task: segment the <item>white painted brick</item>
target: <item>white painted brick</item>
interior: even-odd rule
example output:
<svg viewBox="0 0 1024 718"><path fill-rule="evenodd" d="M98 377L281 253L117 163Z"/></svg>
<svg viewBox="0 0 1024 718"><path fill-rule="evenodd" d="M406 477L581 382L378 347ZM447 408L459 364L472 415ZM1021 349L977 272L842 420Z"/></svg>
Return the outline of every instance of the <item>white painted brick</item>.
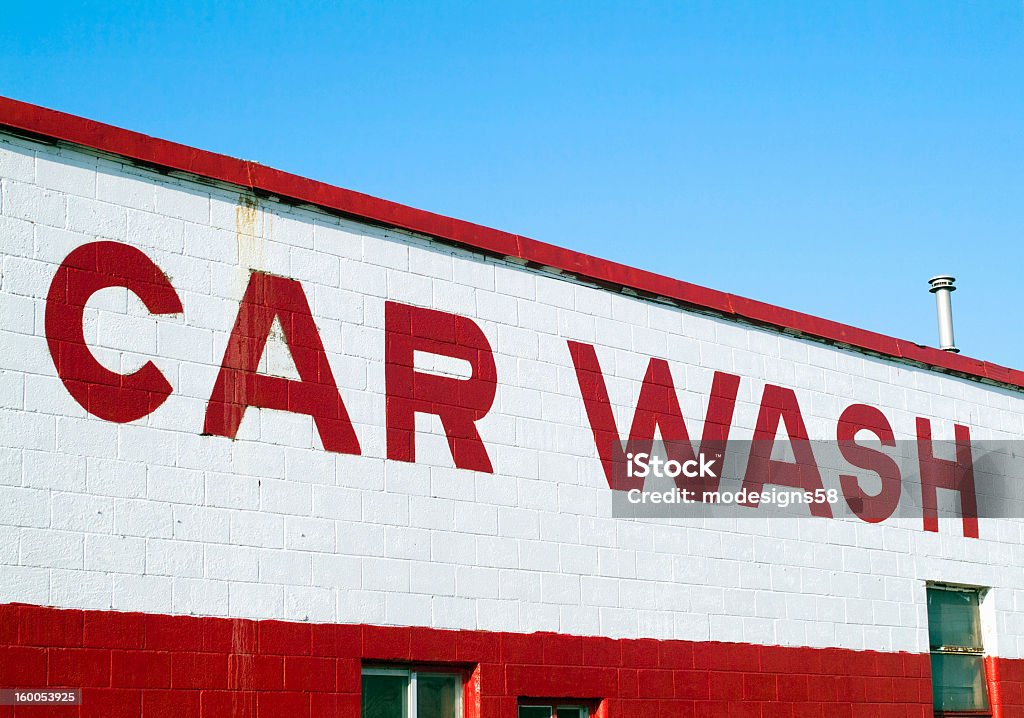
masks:
<svg viewBox="0 0 1024 718"><path fill-rule="evenodd" d="M223 508L258 509L260 498L260 483L257 478L216 472L205 472L205 504L211 506L218 506Z"/></svg>
<svg viewBox="0 0 1024 718"><path fill-rule="evenodd" d="M362 514L361 501L361 492L343 487L329 486L313 486L312 491L312 512L314 516L348 521L359 520Z"/></svg>
<svg viewBox="0 0 1024 718"><path fill-rule="evenodd" d="M100 310L97 324L94 351L98 354L100 348L117 350L134 354L143 354L150 356L157 353L157 325L150 317L145 317L130 310L129 315ZM146 361L142 360L132 367L132 371ZM136 306L136 300L132 299L130 303ZM119 368L116 364L112 368Z"/></svg>
<svg viewBox="0 0 1024 718"><path fill-rule="evenodd" d="M85 494L63 493L52 493L50 502L51 524L54 528L70 531L94 533L109 533L113 532L114 510L114 500L105 496L96 496Z"/></svg>
<svg viewBox="0 0 1024 718"><path fill-rule="evenodd" d="M250 208L237 194L65 150L0 138L0 233L5 237L0 303L0 601L22 600L63 606L275 618L733 641L925 651L924 579L991 585L1000 604L992 651L1012 657L1024 654L1024 592L1015 591L1024 557L1020 521L985 522L983 540L960 539L958 522L943 522L940 536L922 534L919 519L868 526L844 520L669 522L615 519L565 340L595 342L620 431L627 432L650 356L668 358L691 437L699 438L714 370L742 374L732 438L749 438L766 381L795 389L811 435L833 437L837 415L854 400L879 405L901 438L912 438L916 416L930 417L937 437L951 437L953 422L968 423L975 438L1015 438L1024 426L1024 398L1019 394L638 299L392 231L264 200ZM300 279L362 446L359 457L326 453L309 417L250 408L235 440L202 435L205 410L251 268ZM479 424L495 474L457 470L437 416L417 415L417 464L388 461L385 438L384 299L415 303L469 316L481 326L495 350L500 382L493 408ZM97 359L123 371L153 359L174 387L174 395L149 417L122 427L87 415L56 377L45 339L45 298L57 264L74 248L97 237L126 241L148 253L170 278L186 309L179 317L154 317L127 290L105 290L92 299L83 327ZM294 371L289 352L275 339L262 367L285 376Z"/></svg>
<svg viewBox="0 0 1024 718"><path fill-rule="evenodd" d="M394 592L409 592L410 578L410 562L402 560L378 558L364 558L361 563L362 575L361 584L364 589Z"/></svg>
<svg viewBox="0 0 1024 718"><path fill-rule="evenodd" d="M24 529L20 534L21 565L52 568L81 569L84 561L84 536L76 533L46 529Z"/></svg>
<svg viewBox="0 0 1024 718"><path fill-rule="evenodd" d="M316 586L321 586L342 589L359 589L361 585L361 561L358 557L336 554L314 554L311 558L312 584Z"/></svg>
<svg viewBox="0 0 1024 718"><path fill-rule="evenodd" d="M322 484L334 484L335 462L334 455L328 452L320 450L315 451L303 450L286 450L285 454L286 458L285 472L291 481L299 481Z"/></svg>
<svg viewBox="0 0 1024 718"><path fill-rule="evenodd" d="M87 534L85 538L85 555L84 564L86 570L115 573L120 572L142 574L145 568L146 548L145 539L123 536L111 536L95 534Z"/></svg>
<svg viewBox="0 0 1024 718"><path fill-rule="evenodd" d="M41 187L64 194L90 198L95 196L97 183L95 161L89 163L88 160L80 164L75 162L63 159L53 159L46 157L38 157L36 164L36 182Z"/></svg>
<svg viewBox="0 0 1024 718"><path fill-rule="evenodd" d="M349 591L338 591L337 610L338 621L350 623L367 623L380 624L384 623L384 605L385 595L376 591L348 590Z"/></svg>
<svg viewBox="0 0 1024 718"><path fill-rule="evenodd" d="M177 577L186 577L199 578L204 575L204 557L202 545L195 542L187 542L170 540L150 539L146 546L146 573L150 574Z"/></svg>
<svg viewBox="0 0 1024 718"><path fill-rule="evenodd" d="M159 258L159 266L178 293L190 291L205 294L213 292L212 280L213 268L220 266L203 260L179 254L162 254Z"/></svg>
<svg viewBox="0 0 1024 718"><path fill-rule="evenodd" d="M93 237L109 239L124 239L127 234L127 213L125 209L117 205L83 197L69 196L67 200L67 228L72 231L81 233Z"/></svg>
<svg viewBox="0 0 1024 718"><path fill-rule="evenodd" d="M30 150L12 145L6 142L0 142L0 178L7 178L33 184L35 180L35 154Z"/></svg>
<svg viewBox="0 0 1024 718"><path fill-rule="evenodd" d="M356 261L342 259L340 263L340 271L338 287L345 290L371 296L386 297L388 292L386 271L382 268L364 264Z"/></svg>
<svg viewBox="0 0 1024 718"><path fill-rule="evenodd" d="M455 506L455 528L459 531L472 534L483 534L492 535L497 533L497 509L492 506L481 506L466 502L457 502Z"/></svg>
<svg viewBox="0 0 1024 718"><path fill-rule="evenodd" d="M238 243L233 232L205 225L183 222L181 235L184 246L184 251L188 256L208 259L226 265L234 266L239 262ZM161 218L163 225L160 229L161 234L170 241L177 241L178 235L171 223L177 223L181 220L168 219L158 215L153 215ZM133 215L129 213L129 237L133 229L132 219Z"/></svg>
<svg viewBox="0 0 1024 718"><path fill-rule="evenodd" d="M15 486L22 486L22 477L23 453L20 449L4 448L0 450L0 485Z"/></svg>
<svg viewBox="0 0 1024 718"><path fill-rule="evenodd" d="M160 538L170 538L173 534L172 526L173 522L171 506L163 502L132 499L114 499L114 531L119 534L133 536Z"/></svg>
<svg viewBox="0 0 1024 718"><path fill-rule="evenodd" d="M4 216L0 216L0 235L4 240L4 254L25 257L33 257L34 237L34 225L29 221ZM13 331L17 331L5 322L4 327ZM0 296L0 303L6 298ZM1 303L0 311L3 311Z"/></svg>
<svg viewBox="0 0 1024 718"><path fill-rule="evenodd" d="M577 516L571 514L553 513L546 513L541 515L541 538L549 541L566 544L576 544L580 543L579 521ZM552 507L557 508L557 505Z"/></svg>
<svg viewBox="0 0 1024 718"><path fill-rule="evenodd" d="M334 618L335 608L335 594L332 590L314 587L298 586L292 587L285 587L284 596L284 611L283 615L286 620L300 621L329 622Z"/></svg>
<svg viewBox="0 0 1024 718"><path fill-rule="evenodd" d="M118 459L118 426L92 417L81 419L58 417L56 421L56 445L57 451L70 456L83 456L104 459ZM145 448L136 446L133 453L141 456L140 461L145 461Z"/></svg>
<svg viewBox="0 0 1024 718"><path fill-rule="evenodd" d="M297 485L293 482L281 480L264 479L259 481L260 506L264 511L292 515L309 515L312 510L312 502L313 488L308 486Z"/></svg>
<svg viewBox="0 0 1024 718"><path fill-rule="evenodd" d="M479 536L477 540L477 563L483 567L506 568L514 568L519 566L518 545L516 541L502 537Z"/></svg>
<svg viewBox="0 0 1024 718"><path fill-rule="evenodd" d="M234 468L232 462L233 443L225 440L212 440L208 437L185 432L176 433L176 465L183 467L217 471L230 471Z"/></svg>
<svg viewBox="0 0 1024 718"><path fill-rule="evenodd" d="M518 613L519 605L515 602L490 599L481 599L477 601L477 624L481 630L492 631L518 632L522 629Z"/></svg>
<svg viewBox="0 0 1024 718"><path fill-rule="evenodd" d="M574 605L580 603L581 591L580 576L557 574L552 573L542 575L542 593L544 602L549 603L569 604Z"/></svg>
<svg viewBox="0 0 1024 718"><path fill-rule="evenodd" d="M247 546L258 546L272 548L280 548L284 546L284 520L283 516L248 511L228 513L230 524L230 539L231 543Z"/></svg>
<svg viewBox="0 0 1024 718"><path fill-rule="evenodd" d="M259 577L259 554L257 549L248 547L210 544L206 546L204 558L204 575L210 579L222 579L234 581L243 581L256 582Z"/></svg>
<svg viewBox="0 0 1024 718"><path fill-rule="evenodd" d="M100 171L96 176L96 198L103 201L121 206L152 212L155 208L155 195L154 184L146 178L125 173L123 168L110 168L110 171Z"/></svg>
<svg viewBox="0 0 1024 718"><path fill-rule="evenodd" d="M3 291L18 295L33 297L45 296L52 278L53 267L46 263L20 257L6 256L3 261ZM25 370L38 370L39 363L30 368L25 366Z"/></svg>
<svg viewBox="0 0 1024 718"><path fill-rule="evenodd" d="M189 540L219 543L228 543L230 534L230 513L222 509L202 507L192 507L177 505L173 509L173 532L174 538Z"/></svg>
<svg viewBox="0 0 1024 718"><path fill-rule="evenodd" d="M147 468L146 464L120 461L104 458L89 458L86 465L87 489L89 493L105 497L141 498L145 496Z"/></svg>
<svg viewBox="0 0 1024 718"><path fill-rule="evenodd" d="M399 272L389 269L387 273L387 285L388 299L421 306L430 305L433 295L433 283L430 278L407 272Z"/></svg>
<svg viewBox="0 0 1024 718"><path fill-rule="evenodd" d="M472 598L498 598L498 571L494 569L480 566L458 566L456 570L456 585L457 595Z"/></svg>
<svg viewBox="0 0 1024 718"><path fill-rule="evenodd" d="M170 185L156 185L155 190L154 206L157 213L184 220L197 223L207 223L211 221L210 198L207 191L181 188Z"/></svg>
<svg viewBox="0 0 1024 718"><path fill-rule="evenodd" d="M54 489L64 491L83 491L85 487L85 458L67 454L27 450L23 455L23 485L28 487Z"/></svg>
<svg viewBox="0 0 1024 718"><path fill-rule="evenodd" d="M204 483L202 473L196 470L182 469L166 466L152 465L148 467L147 498L156 501L193 504L201 503L204 495Z"/></svg>
<svg viewBox="0 0 1024 718"><path fill-rule="evenodd" d="M182 252L185 246L185 223L181 220L150 212L129 209L126 214L126 236L129 243L140 248L151 248L167 252Z"/></svg>
<svg viewBox="0 0 1024 718"><path fill-rule="evenodd" d="M65 227L67 216L67 197L62 193L35 185L2 179L3 211L5 215L27 221L59 228Z"/></svg>
<svg viewBox="0 0 1024 718"><path fill-rule="evenodd" d="M16 565L0 565L0 584L3 588L5 601L28 603L39 605L44 605L48 603L49 593L49 584L51 571L47 569Z"/></svg>
<svg viewBox="0 0 1024 718"><path fill-rule="evenodd" d="M335 287L339 285L340 273L338 260L332 256L299 247L292 247L290 254L290 276L296 280Z"/></svg>
<svg viewBox="0 0 1024 718"><path fill-rule="evenodd" d="M232 583L228 585L229 595L228 603L230 616L258 619L283 616L284 607L284 586L246 583Z"/></svg>
<svg viewBox="0 0 1024 718"><path fill-rule="evenodd" d="M456 284L463 284L486 290L494 290L494 268L491 264L475 258L453 258L453 276Z"/></svg>
<svg viewBox="0 0 1024 718"><path fill-rule="evenodd" d="M291 549L306 551L334 552L336 547L336 535L334 522L328 520L312 518L287 518L285 526L286 538L286 546Z"/></svg>
<svg viewBox="0 0 1024 718"><path fill-rule="evenodd" d="M233 456L233 462L232 467L236 472L244 474L253 474L266 477L279 478L284 476L285 458L275 447L250 441L237 441L231 445Z"/></svg>
<svg viewBox="0 0 1024 718"><path fill-rule="evenodd" d="M336 521L337 544L340 551L362 556L384 556L384 531L383 527L366 524L360 522Z"/></svg>
<svg viewBox="0 0 1024 718"><path fill-rule="evenodd" d="M62 263L67 256L73 250L86 242L88 238L78 233L67 231L66 229L36 224L34 227L34 251L32 255L35 259L55 265ZM103 293L111 292L115 290L108 290Z"/></svg>
<svg viewBox="0 0 1024 718"><path fill-rule="evenodd" d="M229 587L224 582L185 578L175 578L172 585L172 609L174 613L213 616L229 616Z"/></svg>
<svg viewBox="0 0 1024 718"><path fill-rule="evenodd" d="M101 572L92 571L55 569L50 571L49 605L68 605L72 603L86 609L110 610L112 603L112 575Z"/></svg>
<svg viewBox="0 0 1024 718"><path fill-rule="evenodd" d="M430 532L425 529L412 528L401 526L385 527L385 555L391 558L426 560L430 560L431 547Z"/></svg>
<svg viewBox="0 0 1024 718"><path fill-rule="evenodd" d="M0 523L6 526L45 527L50 525L49 491L13 486L0 486Z"/></svg>
<svg viewBox="0 0 1024 718"><path fill-rule="evenodd" d="M20 408L24 407L26 411L39 413L85 417L86 411L67 394L63 384L57 377L29 374L16 374L12 372L4 372L0 377L0 396L6 391L19 391L17 406L13 405L13 394L10 402L4 403L11 408ZM15 384L13 380L15 376L19 381Z"/></svg>
<svg viewBox="0 0 1024 718"><path fill-rule="evenodd" d="M245 230L247 234L262 236L262 224L263 212L257 207L243 204L238 193L226 191L211 191L209 225L233 232ZM245 197L245 202L256 201L250 195Z"/></svg>
<svg viewBox="0 0 1024 718"><path fill-rule="evenodd" d="M261 582L278 583L293 586L307 586L311 584L312 576L311 558L308 553L286 550L261 550L259 554L259 574Z"/></svg>
<svg viewBox="0 0 1024 718"><path fill-rule="evenodd" d="M362 498L362 515L363 521L380 524L409 525L409 497L398 494L373 492L375 493L365 493Z"/></svg>
<svg viewBox="0 0 1024 718"><path fill-rule="evenodd" d="M313 221L313 247L319 252L341 256L353 259L358 259L362 257L362 247L363 237L353 232L348 232L332 224L326 224L330 220Z"/></svg>
<svg viewBox="0 0 1024 718"><path fill-rule="evenodd" d="M121 574L113 576L113 594L112 607L116 610L125 610L130 607L143 612L158 613L170 613L172 604L172 579L165 577Z"/></svg>
<svg viewBox="0 0 1024 718"><path fill-rule="evenodd" d="M442 280L451 281L453 273L452 263L449 255L432 248L409 246L409 263L410 271Z"/></svg>
<svg viewBox="0 0 1024 718"><path fill-rule="evenodd" d="M421 625L430 622L432 606L430 596L411 594L405 595L392 593L387 595L385 609L385 619L387 623L397 625Z"/></svg>
<svg viewBox="0 0 1024 718"><path fill-rule="evenodd" d="M458 628L471 625L476 627L476 602L472 600L445 596L435 596L432 600L432 624L440 628Z"/></svg>

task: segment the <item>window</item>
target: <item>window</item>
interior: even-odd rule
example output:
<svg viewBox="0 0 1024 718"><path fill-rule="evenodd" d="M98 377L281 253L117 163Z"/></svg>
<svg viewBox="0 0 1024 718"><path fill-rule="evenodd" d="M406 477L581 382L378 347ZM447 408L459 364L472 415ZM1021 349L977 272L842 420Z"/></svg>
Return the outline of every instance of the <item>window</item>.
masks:
<svg viewBox="0 0 1024 718"><path fill-rule="evenodd" d="M531 701L527 702L521 702L518 711L518 718L589 718L591 711L584 705L556 702L544 700Z"/></svg>
<svg viewBox="0 0 1024 718"><path fill-rule="evenodd" d="M365 667L362 676L362 718L462 718L463 682L461 673L430 670L420 670L392 667Z"/></svg>
<svg viewBox="0 0 1024 718"><path fill-rule="evenodd" d="M980 624L980 590L938 585L927 587L928 621L934 708L937 714L952 715L959 713L988 715L989 707L984 665L984 652Z"/></svg>

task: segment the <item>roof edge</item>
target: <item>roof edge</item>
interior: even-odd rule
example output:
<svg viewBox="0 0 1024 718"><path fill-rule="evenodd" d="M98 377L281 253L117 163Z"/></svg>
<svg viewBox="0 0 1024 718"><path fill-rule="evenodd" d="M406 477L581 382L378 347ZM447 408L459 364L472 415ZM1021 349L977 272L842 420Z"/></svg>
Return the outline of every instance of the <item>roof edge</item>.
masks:
<svg viewBox="0 0 1024 718"><path fill-rule="evenodd" d="M762 302L708 288L492 228L422 210L299 176L252 162L202 150L13 99L0 96L0 127L55 141L64 142L126 158L142 164L178 171L298 202L315 205L345 215L425 235L493 255L514 258L523 263L547 267L578 278L664 298L687 307L884 357L954 375L1024 391L1024 372Z"/></svg>

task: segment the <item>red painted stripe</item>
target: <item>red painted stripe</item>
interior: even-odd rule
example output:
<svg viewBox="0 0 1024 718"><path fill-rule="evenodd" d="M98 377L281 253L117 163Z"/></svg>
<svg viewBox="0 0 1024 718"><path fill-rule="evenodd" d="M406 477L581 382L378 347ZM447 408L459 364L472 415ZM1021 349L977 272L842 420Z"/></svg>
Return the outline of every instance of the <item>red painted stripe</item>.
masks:
<svg viewBox="0 0 1024 718"><path fill-rule="evenodd" d="M309 203L356 218L413 231L495 255L510 257L556 269L586 279L663 297L691 307L848 346L960 375L1024 389L1024 372L921 345L768 304L703 287L498 230L428 212L337 187L247 161L197 149L0 96L0 125L44 138L63 141L118 155L149 165L186 172L298 202Z"/></svg>
<svg viewBox="0 0 1024 718"><path fill-rule="evenodd" d="M0 606L0 687L83 687L83 706L62 711L73 716L228 716L261 718L359 715L362 662L390 661L457 667L469 672L468 718L514 718L519 697L552 696L600 702L599 718L655 716L783 718L876 716L906 718L932 716L928 655L666 640L581 637L546 633L520 634L359 625L318 624L70 610L7 603ZM990 658L988 662L994 716L1024 716L1024 661ZM40 714L40 709L19 709L18 715ZM14 715L13 709L0 708L0 716Z"/></svg>

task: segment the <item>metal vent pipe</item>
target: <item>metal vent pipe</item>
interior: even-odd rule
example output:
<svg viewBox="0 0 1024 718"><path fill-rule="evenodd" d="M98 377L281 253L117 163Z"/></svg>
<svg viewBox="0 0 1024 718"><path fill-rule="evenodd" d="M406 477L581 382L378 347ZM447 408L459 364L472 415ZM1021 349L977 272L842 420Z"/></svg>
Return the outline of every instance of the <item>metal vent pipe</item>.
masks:
<svg viewBox="0 0 1024 718"><path fill-rule="evenodd" d="M955 277L946 275L934 276L929 280L930 292L935 293L940 349L954 353L959 353L959 349L955 346L952 315L951 294L956 289L954 285Z"/></svg>

